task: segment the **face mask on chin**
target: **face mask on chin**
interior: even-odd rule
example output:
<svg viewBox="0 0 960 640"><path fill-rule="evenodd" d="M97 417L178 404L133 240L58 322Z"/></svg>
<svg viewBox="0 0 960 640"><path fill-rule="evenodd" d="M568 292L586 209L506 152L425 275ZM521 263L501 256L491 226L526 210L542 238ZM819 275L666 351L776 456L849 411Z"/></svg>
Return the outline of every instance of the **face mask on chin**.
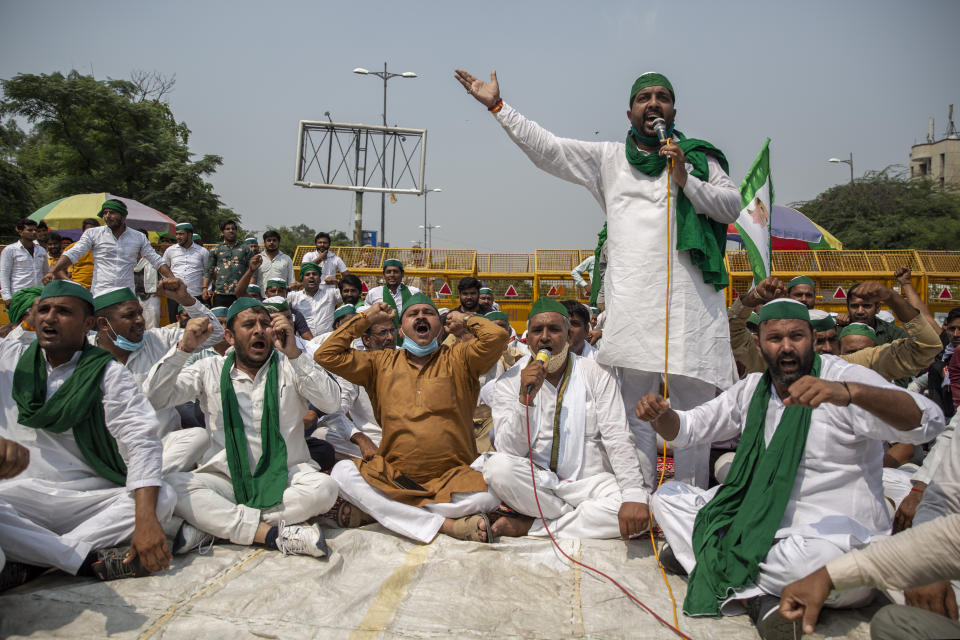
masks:
<svg viewBox="0 0 960 640"><path fill-rule="evenodd" d="M112 341L115 346L126 351L135 352L142 348L144 341L142 338L139 342L134 342L116 333L109 321L110 320L106 320L110 329L113 334Z"/></svg>
<svg viewBox="0 0 960 640"><path fill-rule="evenodd" d="M436 336L434 337L430 343L422 346L413 341L409 336L405 336L401 348L418 357L423 357L431 354L436 351L439 347Z"/></svg>
<svg viewBox="0 0 960 640"><path fill-rule="evenodd" d="M547 362L546 367L548 375L555 373L562 368L567 359L569 348L569 343L567 343L558 354L552 355Z"/></svg>

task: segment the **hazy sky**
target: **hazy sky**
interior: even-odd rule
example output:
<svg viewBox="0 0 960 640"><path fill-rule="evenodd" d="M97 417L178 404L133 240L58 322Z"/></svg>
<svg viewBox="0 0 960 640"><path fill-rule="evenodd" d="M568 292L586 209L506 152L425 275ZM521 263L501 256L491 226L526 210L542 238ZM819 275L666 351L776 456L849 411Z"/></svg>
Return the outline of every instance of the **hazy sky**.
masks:
<svg viewBox="0 0 960 640"><path fill-rule="evenodd" d="M668 75L677 91L678 127L688 135L709 140L726 152L734 181L739 183L767 135L772 139L773 176L778 204L802 200L849 179L849 168L825 160L853 152L856 175L908 161L910 145L923 140L931 116L939 137L946 125L947 104L960 102L960 1L707 2L395 2L101 1L0 0L0 76L75 70L101 78L128 78L133 68L177 76L170 102L176 118L190 125L192 152L221 154L225 163L211 180L222 200L240 214L246 227L305 223L314 228L352 231L353 193L293 186L298 120L321 119L328 109L336 121L380 124L383 82L351 73L354 67L416 72L419 78L389 81L388 123L428 130L426 184L444 190L428 197L434 246L506 251L593 246L603 213L585 189L541 173L510 141L497 123L451 77L456 66L485 77L496 67L505 100L558 135L591 140L621 140L625 137L628 91L635 76L653 69ZM403 196L387 207L387 242L406 247L422 236L423 197ZM379 195L364 196L364 229L379 228Z"/></svg>

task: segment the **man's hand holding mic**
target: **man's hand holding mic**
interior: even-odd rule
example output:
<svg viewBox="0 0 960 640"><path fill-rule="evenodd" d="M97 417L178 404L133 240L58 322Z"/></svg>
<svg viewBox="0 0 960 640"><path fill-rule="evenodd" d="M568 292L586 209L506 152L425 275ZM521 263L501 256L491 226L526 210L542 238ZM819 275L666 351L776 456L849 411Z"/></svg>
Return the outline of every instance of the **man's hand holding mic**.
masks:
<svg viewBox="0 0 960 640"><path fill-rule="evenodd" d="M681 189L685 186L687 178L687 171L685 167L685 155L683 151L667 137L667 128L664 118L656 118L652 125L662 145L659 150L659 154L666 157L671 166L671 178Z"/></svg>
<svg viewBox="0 0 960 640"><path fill-rule="evenodd" d="M527 365L521 372L520 387L520 397L519 399L522 404L527 404L533 400L543 383L546 377L546 365L551 355L550 351L546 349L540 349L537 354Z"/></svg>

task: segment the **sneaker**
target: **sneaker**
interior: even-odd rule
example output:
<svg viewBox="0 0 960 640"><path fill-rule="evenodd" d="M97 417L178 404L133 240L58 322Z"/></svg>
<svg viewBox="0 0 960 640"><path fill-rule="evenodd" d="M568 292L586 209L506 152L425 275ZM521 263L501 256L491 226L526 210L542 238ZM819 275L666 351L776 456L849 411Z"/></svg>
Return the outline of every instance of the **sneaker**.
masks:
<svg viewBox="0 0 960 640"><path fill-rule="evenodd" d="M666 573L679 576L687 576L687 572L681 563L677 559L672 549L665 541L658 554L660 563Z"/></svg>
<svg viewBox="0 0 960 640"><path fill-rule="evenodd" d="M745 603L749 617L754 624L760 637L764 640L793 640L802 636L799 622L788 621L779 614L780 599L769 595L764 595L749 599Z"/></svg>
<svg viewBox="0 0 960 640"><path fill-rule="evenodd" d="M185 554L195 549L202 555L206 553L211 549L216 537L212 535L204 532L184 521L181 525L173 541L172 552L175 556Z"/></svg>
<svg viewBox="0 0 960 640"><path fill-rule="evenodd" d="M134 558L130 563L123 564L130 547L115 547L97 551L97 559L91 567L96 577L103 581L135 577L142 577L150 575L149 571L140 566L139 557Z"/></svg>
<svg viewBox="0 0 960 640"><path fill-rule="evenodd" d="M282 521L278 527L277 548L285 555L307 555L319 558L326 557L329 553L322 530L315 524L311 525L287 525Z"/></svg>

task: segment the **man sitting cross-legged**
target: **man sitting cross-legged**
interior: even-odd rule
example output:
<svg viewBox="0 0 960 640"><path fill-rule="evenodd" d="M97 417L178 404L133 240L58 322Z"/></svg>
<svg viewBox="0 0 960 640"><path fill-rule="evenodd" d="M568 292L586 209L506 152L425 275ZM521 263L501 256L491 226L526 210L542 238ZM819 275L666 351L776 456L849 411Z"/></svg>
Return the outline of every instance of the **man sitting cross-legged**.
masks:
<svg viewBox="0 0 960 640"><path fill-rule="evenodd" d="M645 531L649 525L648 496L643 484L638 456L614 374L594 361L572 353L568 348L569 322L566 306L548 298L541 298L531 307L526 338L532 351L544 349L553 354L545 364L527 355L497 380L494 393L495 453L490 454L483 467L484 479L501 500L525 517L502 517L492 524L493 536L546 535L545 525L555 536L573 538L626 538ZM535 500L528 457L527 422L528 415L539 500L546 523L538 519L539 512Z"/></svg>
<svg viewBox="0 0 960 640"><path fill-rule="evenodd" d="M170 553L162 524L170 524L177 495L161 481L161 444L158 437L159 427L153 407L138 390L130 372L107 352L87 343L86 334L95 324L92 296L86 288L70 281L56 280L43 287L36 310L37 339L28 346L13 340L0 340L0 436L18 441L30 450L31 464L19 477L0 482L0 546L11 560L107 579L135 576L169 567ZM129 551L115 546L129 544Z"/></svg>
<svg viewBox="0 0 960 640"><path fill-rule="evenodd" d="M183 553L219 537L244 546L257 543L285 552L323 557L327 549L319 527L297 524L328 511L337 499L337 483L320 471L310 457L301 422L309 401L322 410L333 411L338 407L339 389L335 381L297 348L293 328L285 315L271 316L261 302L251 298L239 298L228 310L225 335L235 350L224 356L214 355L184 366L192 351L209 338L214 329L208 319L190 319L177 350L165 356L151 372L144 387L152 403L160 409L198 398L210 433L210 444L196 471L171 474L168 479L178 493L177 514L186 520L174 543L174 553Z"/></svg>
<svg viewBox="0 0 960 640"><path fill-rule="evenodd" d="M665 483L650 500L653 514L671 545L663 564L670 565L671 555L691 574L683 610L689 615L736 614L746 608L763 638L792 638L796 630L776 614L781 589L813 568L890 531L891 520L883 499L882 466L884 440L917 443L927 442L944 428L943 413L932 401L900 389L872 371L832 356L815 354L808 310L801 302L781 298L765 305L759 315L759 343L768 372L750 374L718 397L692 410L676 412L657 394L648 394L637 403L636 414L651 422L662 437L680 447L696 441L710 442L741 436L732 466L724 484L706 491L677 482ZM873 598L870 590L853 590L839 595L831 606L859 606Z"/></svg>
<svg viewBox="0 0 960 640"><path fill-rule="evenodd" d="M427 544L440 532L462 539L490 541L489 522L485 513L496 509L500 499L489 492L481 474L469 467L478 457L471 421L479 392L479 376L490 369L502 353L508 334L489 320L476 315L466 319L464 324L476 339L451 346L438 346L437 338L442 328L438 312L429 297L419 292L408 297L401 312L402 349L363 352L351 348L351 342L370 326L392 321L395 312L387 303L379 302L343 323L318 349L314 359L325 368L366 389L383 436L376 455L366 460L345 460L335 465L332 475L340 485L343 497L355 506L343 505L350 515L339 520L353 526L364 523L361 509L388 529ZM455 320L464 321L462 312L450 311Z"/></svg>

